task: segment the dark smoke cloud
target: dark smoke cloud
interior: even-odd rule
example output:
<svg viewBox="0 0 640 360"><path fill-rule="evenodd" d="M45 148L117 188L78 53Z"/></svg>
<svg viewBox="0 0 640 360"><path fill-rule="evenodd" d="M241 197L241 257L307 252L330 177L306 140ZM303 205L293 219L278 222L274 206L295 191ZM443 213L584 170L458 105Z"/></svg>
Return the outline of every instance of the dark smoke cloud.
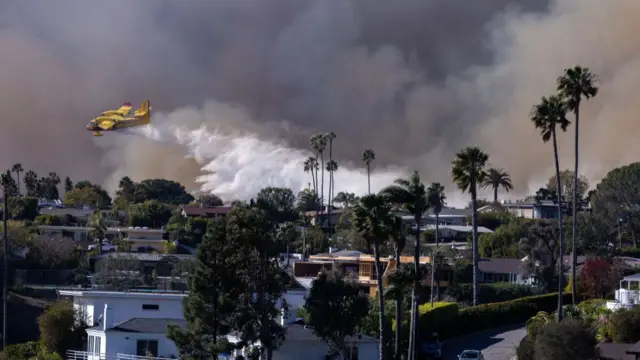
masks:
<svg viewBox="0 0 640 360"><path fill-rule="evenodd" d="M126 173L136 179L160 176L175 178L194 190L201 167L194 159L185 159L182 147L136 138L109 137L93 140L83 127L95 113L123 102L151 98L155 110L170 112L185 106L197 107L172 116L194 127L209 123L237 131L249 130L269 139L283 139L290 147L306 147L308 135L319 130L337 132L336 155L340 162L357 162L364 147L377 150L377 166L398 165L421 170L425 179L449 183L449 164L455 151L469 144L478 144L491 154L492 164L510 170L519 192L524 194L551 174L551 146L543 145L526 117L533 104L554 89L555 78L565 68L579 62L594 69L603 79L601 96L586 105L583 132L583 169L593 181L603 176L609 168L634 160L637 104L634 90L640 82L639 41L635 36L640 5L636 0L559 0L549 3L537 0L449 1L404 0L392 2L380 0L162 1L5 1L0 4L0 108L2 112L0 139L0 166L20 161L27 168L105 183ZM224 115L204 116L207 106L212 100ZM563 151L563 161L572 154Z"/></svg>

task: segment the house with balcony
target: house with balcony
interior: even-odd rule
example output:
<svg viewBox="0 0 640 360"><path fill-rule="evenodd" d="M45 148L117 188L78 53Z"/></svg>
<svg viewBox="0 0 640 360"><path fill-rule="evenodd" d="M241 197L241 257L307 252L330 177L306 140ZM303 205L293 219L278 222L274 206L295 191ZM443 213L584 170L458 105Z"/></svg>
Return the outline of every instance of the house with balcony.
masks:
<svg viewBox="0 0 640 360"><path fill-rule="evenodd" d="M59 296L72 298L74 308L82 317L89 327L86 331L88 336L86 348L81 350L70 350L67 354L67 360L144 359L150 354L156 360L177 358L178 352L174 343L166 337L167 326L172 325L184 326L182 302L186 294L182 293L162 292L139 292L133 291L127 292L84 290L59 290Z"/></svg>
<svg viewBox="0 0 640 360"><path fill-rule="evenodd" d="M340 271L346 274L351 273L356 274L362 289L374 298L377 294L377 290L378 278L375 269L375 260L374 256L357 251L346 250L336 252L326 253L309 256L308 261L298 261L293 264L293 274L297 281L310 287L312 280L316 278L319 272L323 269ZM383 271L382 282L383 287L388 286L388 275L397 265L397 260L393 257L381 257L381 263ZM451 267L446 263L439 266L439 272L437 276L440 287L446 287L451 279L453 272ZM400 256L400 263L413 263L413 256ZM420 263L424 266L430 264L430 257L420 257ZM423 280L429 287L430 277L428 277Z"/></svg>
<svg viewBox="0 0 640 360"><path fill-rule="evenodd" d="M629 309L634 307L640 304L640 274L632 274L624 277L619 283L619 288L615 292L614 300L607 301L606 308L610 310Z"/></svg>

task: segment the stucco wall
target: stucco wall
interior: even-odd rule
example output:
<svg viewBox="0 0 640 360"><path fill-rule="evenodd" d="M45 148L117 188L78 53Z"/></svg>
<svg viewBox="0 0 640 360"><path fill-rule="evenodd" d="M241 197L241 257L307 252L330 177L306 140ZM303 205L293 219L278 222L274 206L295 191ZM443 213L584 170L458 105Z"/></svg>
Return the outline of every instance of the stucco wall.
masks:
<svg viewBox="0 0 640 360"><path fill-rule="evenodd" d="M164 299L159 299L150 297L144 298L134 298L128 297L122 298L100 297L90 297L85 296L74 298L74 306L79 311L86 314L87 323L92 327L103 312L106 303L111 307L113 319L108 322L115 324L135 318L166 318L183 319L182 298ZM142 310L142 304L152 304L159 305L159 310Z"/></svg>
<svg viewBox="0 0 640 360"><path fill-rule="evenodd" d="M158 357L165 357L169 358L173 356L177 358L178 352L174 343L165 336L167 335L160 333L149 334L139 333L128 333L116 331L109 331L106 333L107 341L107 354L115 354L119 353L124 354L136 355L138 340L154 340L158 341Z"/></svg>

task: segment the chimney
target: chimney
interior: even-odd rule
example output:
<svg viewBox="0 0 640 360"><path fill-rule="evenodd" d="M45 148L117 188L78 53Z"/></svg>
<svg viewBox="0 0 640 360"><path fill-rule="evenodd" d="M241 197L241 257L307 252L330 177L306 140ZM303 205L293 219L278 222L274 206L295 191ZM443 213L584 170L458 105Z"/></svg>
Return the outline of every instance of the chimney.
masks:
<svg viewBox="0 0 640 360"><path fill-rule="evenodd" d="M106 304L105 303L104 309L102 323L102 327L103 331L105 331L113 327L113 309Z"/></svg>

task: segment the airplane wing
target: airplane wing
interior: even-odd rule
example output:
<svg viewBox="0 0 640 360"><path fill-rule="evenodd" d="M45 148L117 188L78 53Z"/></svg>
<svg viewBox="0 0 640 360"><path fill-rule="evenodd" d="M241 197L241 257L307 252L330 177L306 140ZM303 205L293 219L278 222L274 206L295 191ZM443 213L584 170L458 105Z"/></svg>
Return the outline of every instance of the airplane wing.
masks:
<svg viewBox="0 0 640 360"><path fill-rule="evenodd" d="M109 110L102 113L101 115L105 116L116 115L124 117L125 116L131 111L132 107L133 106L129 103L124 103L119 109L115 110Z"/></svg>
<svg viewBox="0 0 640 360"><path fill-rule="evenodd" d="M117 121L114 119L106 120L106 119L99 122L98 127L99 127L104 130L112 130L115 126Z"/></svg>

